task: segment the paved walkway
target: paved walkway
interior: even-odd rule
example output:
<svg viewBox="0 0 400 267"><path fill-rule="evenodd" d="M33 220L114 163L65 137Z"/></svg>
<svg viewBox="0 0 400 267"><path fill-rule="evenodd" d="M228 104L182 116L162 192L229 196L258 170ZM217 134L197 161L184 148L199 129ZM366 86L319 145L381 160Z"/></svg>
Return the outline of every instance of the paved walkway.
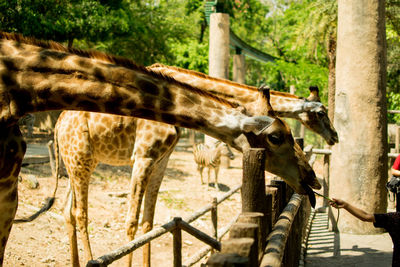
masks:
<svg viewBox="0 0 400 267"><path fill-rule="evenodd" d="M386 233L374 235L358 235L329 232L328 227L328 218L327 213L316 213L312 222L311 229L307 244L307 248L304 263L304 267L345 267L349 266L354 267L382 267L391 266L392 254L392 242L390 236Z"/></svg>

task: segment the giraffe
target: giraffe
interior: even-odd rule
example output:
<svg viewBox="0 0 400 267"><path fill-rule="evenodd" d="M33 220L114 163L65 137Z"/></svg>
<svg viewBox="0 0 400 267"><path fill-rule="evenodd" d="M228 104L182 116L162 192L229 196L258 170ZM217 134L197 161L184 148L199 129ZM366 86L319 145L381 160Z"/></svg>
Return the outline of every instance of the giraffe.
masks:
<svg viewBox="0 0 400 267"><path fill-rule="evenodd" d="M84 247L85 259L92 259L92 254L87 227L88 221L88 190L90 178L92 173L99 162L117 166L132 165L130 201L141 204L148 180L155 179L154 177L163 177L169 157L173 151L180 136L180 131L178 127L154 121L130 117L82 111L63 111L56 123L54 141L56 164L56 180L59 176L59 153L63 158L71 183L76 184L73 190L67 193L76 197L76 207L72 207L71 201L66 206L64 212L68 235L70 239L70 251L75 267L79 260L76 231L77 225L80 232L80 236ZM132 217L139 218L139 210L138 210ZM55 188L53 195L49 200L53 201L56 190ZM46 203L46 210L52 206ZM143 219L145 227L148 219ZM133 235L127 231L128 236ZM137 182L141 185L134 186ZM38 213L31 216L36 217ZM75 144L83 144L78 146Z"/></svg>
<svg viewBox="0 0 400 267"><path fill-rule="evenodd" d="M75 111L64 111L58 120L55 131L55 146L57 151L59 143L62 156L65 162L70 178L88 185L91 174L99 161L115 165L129 165L133 163L131 192L129 200L129 208L126 218L128 241L133 240L138 228L140 209L144 194L146 193L143 221L143 233L149 232L152 228L157 195L169 157L172 152L179 137L179 131L172 126L156 122L137 119L129 119L113 115ZM76 224L71 222L71 206L68 205L64 213L67 222L71 225L68 231L71 238L71 258L77 258L76 235L73 235ZM87 202L88 188L83 186L76 187L81 190L78 194L84 198L84 203L77 205L83 209L78 213L82 214L82 219L87 225ZM92 257L87 229L79 227L84 246L86 258ZM146 184L150 181L152 186L141 186L145 192L138 192L135 188L135 183ZM145 249L144 266L149 266L147 255L151 254L149 244ZM86 147L73 147L73 143L84 142ZM133 149L133 154L135 158L130 160L128 156L130 149ZM155 164L142 163L150 157ZM130 267L132 259L129 254L127 261ZM292 96L289 98L304 102L304 100ZM278 94L274 99L278 99L282 96ZM85 125L79 128L74 125ZM144 164L144 168L138 167Z"/></svg>
<svg viewBox="0 0 400 267"><path fill-rule="evenodd" d="M267 154L265 169L285 179L296 192L309 195L310 199L315 198L311 188L318 189L322 186L318 182L312 169L300 148L294 141L287 123L267 112L255 116L249 115L244 107L235 102L218 97L200 88L183 83L169 77L137 65L132 61L98 52L67 48L58 43L42 41L16 34L0 32L0 125L2 130L0 136L0 197L2 201L0 207L1 216L0 221L0 264L2 262L7 241L18 204L17 178L26 148L17 124L18 119L29 113L52 110L82 110L115 114L153 120L200 131L224 142L241 151L254 147L266 148ZM72 208L77 202L77 197L71 194ZM136 190L143 191L142 185L137 185ZM80 264L72 259L73 264ZM71 182L72 187L78 186Z"/></svg>
<svg viewBox="0 0 400 267"><path fill-rule="evenodd" d="M138 125L132 125L130 144L134 145L135 160L129 163L128 156L122 157L117 156L119 161L126 162L120 165L127 165L134 162L131 181L131 191L128 212L126 219L127 236L129 241L133 240L138 228L138 222L143 195L146 193L143 222L143 234L152 229L155 207L158 193L168 159L174 148L174 139L170 133L171 143L167 143L152 129L160 129L165 128L166 132L175 131L169 126L154 122L140 122L139 118ZM106 146L101 149L97 147L104 143L111 144L110 137L121 132L120 128L129 129L126 121L122 124L118 116L103 115L97 114L94 119L87 115L82 115L77 112L66 111L69 115L79 117L78 121L90 128L90 132L97 138L86 137L86 142L90 148L84 153L82 157L68 164L67 168L71 168L69 173L75 181L81 179L87 183L93 170L99 161L119 165L113 162L116 158L115 154L119 154L121 149L113 146L114 156L110 154L110 149L106 152ZM314 102L286 93L272 91L270 100L275 113L281 116L297 119L310 128L325 137L328 143L333 144L338 141L336 132L327 116L325 107L320 102ZM257 88L211 77L204 74L175 67L167 66L157 63L148 68L161 72L166 75L172 76L182 82L193 83L205 90L209 90L214 94L231 99L238 96L241 104L247 108L250 113L257 113L255 104L258 95ZM69 147L75 139L85 138L84 129L80 131L74 128L78 123L70 119L66 119L67 115L60 118L55 132L72 131L76 133L61 133L65 138L59 142L65 147L61 153L63 157L70 157L78 152ZM151 159L156 162L161 162L159 155L167 154L163 168L158 165L147 164L145 168L138 168L145 157L143 151L148 151L155 154ZM111 132L106 132L101 139L100 132L104 132L106 127L96 129L93 125L103 121L103 117L114 121L120 125L115 131L112 126L108 126ZM84 228L82 237L86 258L92 257L87 230ZM150 244L144 250L144 267L149 265ZM81 203L83 219L87 225L87 204ZM148 131L153 130L152 140L143 140L144 135L139 133ZM147 186L140 185L144 192L135 191L135 183L142 184L151 183ZM313 101L319 100L318 91L312 90L310 97L313 96ZM79 195L87 196L88 189L82 186ZM70 206L65 212L66 220L71 221ZM86 166L85 173L76 174L75 168L80 170L81 166ZM71 251L76 251L76 236L71 243ZM161 142L165 147L166 151L158 151ZM129 255L127 261L130 267L133 257ZM72 252L70 258L77 258L76 253ZM73 232L75 226L70 228L69 233ZM90 150L97 150L102 152L100 155L94 151ZM87 167L89 161L94 163ZM135 119L130 123L135 124Z"/></svg>
<svg viewBox="0 0 400 267"><path fill-rule="evenodd" d="M271 96L270 101L275 114L279 117L293 118L299 121L308 128L313 131L322 136L329 145L333 145L338 142L338 135L333 125L329 119L327 114L327 110L320 101L317 87L310 86L310 96L305 99L289 93L274 91L270 91ZM232 100L236 100L249 110L252 115L253 104L257 98L257 87L245 85L219 78L212 77L202 73L177 67L164 65L159 62L148 67L153 70L160 72L182 82L186 82L215 94L226 99Z"/></svg>

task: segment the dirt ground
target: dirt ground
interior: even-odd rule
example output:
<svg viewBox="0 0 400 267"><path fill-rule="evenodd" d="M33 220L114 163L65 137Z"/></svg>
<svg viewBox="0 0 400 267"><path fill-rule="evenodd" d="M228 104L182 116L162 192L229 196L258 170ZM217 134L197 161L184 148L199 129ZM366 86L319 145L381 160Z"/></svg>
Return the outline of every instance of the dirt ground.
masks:
<svg viewBox="0 0 400 267"><path fill-rule="evenodd" d="M209 204L214 196L221 196L232 188L241 183L242 169L242 158L240 153L235 151L236 158L230 164L230 169L220 169L219 182L224 191L218 191L209 185L201 185L191 151L175 151L171 156L158 198L155 215L155 226L160 226L175 217L184 217L189 215ZM4 266L70 266L69 242L62 218L62 206L67 186L67 178L60 180L55 204L51 210L34 221L29 223L14 225L6 248ZM127 198L115 196L114 192L128 192L131 167L117 167L100 164L92 175L89 197L89 230L93 256L97 258L118 248L127 243L126 239L124 223L127 207ZM35 175L39 183L39 187L31 190L24 181L19 184L19 206L16 218L21 217L32 213L32 207L40 207L45 198L51 194L54 184L49 164L36 164L23 167L21 173L23 180L29 175ZM173 266L172 245L172 235L168 233L152 241L152 265L157 266ZM224 227L234 216L240 212L240 192L237 192L228 200L218 207L218 228ZM205 244L183 232L182 240L183 244L182 258L183 264ZM211 233L211 219L209 214L192 223L193 226L209 234ZM142 266L142 251L139 249L134 252L134 266ZM81 245L79 242L81 266L86 266ZM124 266L124 259L115 262L110 266ZM142 233L140 228L137 237Z"/></svg>

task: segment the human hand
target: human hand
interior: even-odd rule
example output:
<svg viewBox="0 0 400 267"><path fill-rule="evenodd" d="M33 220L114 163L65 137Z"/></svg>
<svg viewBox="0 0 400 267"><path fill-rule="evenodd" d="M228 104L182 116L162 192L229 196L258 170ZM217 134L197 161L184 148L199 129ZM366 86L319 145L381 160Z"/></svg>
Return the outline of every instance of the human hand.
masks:
<svg viewBox="0 0 400 267"><path fill-rule="evenodd" d="M329 205L330 204L333 207L338 208L336 209L344 208L347 203L344 201L340 199L337 199L333 198L332 200L334 201L330 201Z"/></svg>

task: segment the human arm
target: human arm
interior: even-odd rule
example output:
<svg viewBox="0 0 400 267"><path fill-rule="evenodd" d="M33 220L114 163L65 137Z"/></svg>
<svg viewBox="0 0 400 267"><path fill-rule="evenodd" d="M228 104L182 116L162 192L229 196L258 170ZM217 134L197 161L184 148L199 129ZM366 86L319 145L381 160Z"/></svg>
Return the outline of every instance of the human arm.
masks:
<svg viewBox="0 0 400 267"><path fill-rule="evenodd" d="M395 176L400 177L400 170L399 170L392 168L391 169L391 174Z"/></svg>
<svg viewBox="0 0 400 267"><path fill-rule="evenodd" d="M340 199L337 199L333 198L333 201L330 202L330 205L338 209L343 208L353 215L354 216L363 221L370 222L375 222L375 218L374 214L368 213L354 206L347 202Z"/></svg>

